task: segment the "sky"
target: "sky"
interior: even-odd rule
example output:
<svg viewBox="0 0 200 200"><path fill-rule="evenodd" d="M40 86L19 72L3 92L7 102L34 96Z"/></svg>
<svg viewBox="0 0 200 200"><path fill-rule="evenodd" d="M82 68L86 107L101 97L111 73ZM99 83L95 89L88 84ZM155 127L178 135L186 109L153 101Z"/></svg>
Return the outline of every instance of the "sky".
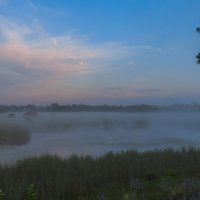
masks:
<svg viewBox="0 0 200 200"><path fill-rule="evenodd" d="M57 102L61 104L89 104L93 105L106 104L123 105L142 104L200 103L200 65L196 64L196 56L200 49L200 35L195 31L200 24L200 0L72 0L0 0L0 104L14 104L18 105L31 104L42 105Z"/></svg>

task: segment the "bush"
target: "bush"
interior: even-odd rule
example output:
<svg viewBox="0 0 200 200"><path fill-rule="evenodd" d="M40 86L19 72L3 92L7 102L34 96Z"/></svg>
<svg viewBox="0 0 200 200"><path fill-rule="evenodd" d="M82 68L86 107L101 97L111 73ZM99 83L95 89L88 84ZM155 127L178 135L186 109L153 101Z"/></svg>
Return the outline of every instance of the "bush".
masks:
<svg viewBox="0 0 200 200"><path fill-rule="evenodd" d="M27 189L27 200L36 200L36 194L35 189L33 184L31 184Z"/></svg>
<svg viewBox="0 0 200 200"><path fill-rule="evenodd" d="M5 125L0 125L0 145L17 145L15 146L23 145L29 142L30 138L30 134L28 130L25 128L19 125L11 124L3 124Z"/></svg>
<svg viewBox="0 0 200 200"><path fill-rule="evenodd" d="M0 200L4 200L4 194L0 189Z"/></svg>

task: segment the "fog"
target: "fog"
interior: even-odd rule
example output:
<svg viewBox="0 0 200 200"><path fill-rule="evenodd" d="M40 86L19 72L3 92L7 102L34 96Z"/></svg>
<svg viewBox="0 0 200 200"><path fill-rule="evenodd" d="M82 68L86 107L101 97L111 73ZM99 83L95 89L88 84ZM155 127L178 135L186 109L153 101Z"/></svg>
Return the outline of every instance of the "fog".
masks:
<svg viewBox="0 0 200 200"><path fill-rule="evenodd" d="M21 145L0 145L0 159L2 163L11 163L17 160L28 156L39 155L46 153L56 154L63 156L69 156L73 154L83 155L88 154L95 156L103 154L109 151L118 152L118 151L132 149L141 151L168 148L194 147L198 147L200 140L200 113L196 112L183 112L177 113L173 112L145 113L132 113L110 112L100 112L96 113L92 112L70 112L66 113L38 113L38 115L29 118L25 117L23 113L16 113L14 118L8 118L8 113L0 114L0 124L17 125L29 130L30 134L30 139L28 143Z"/></svg>

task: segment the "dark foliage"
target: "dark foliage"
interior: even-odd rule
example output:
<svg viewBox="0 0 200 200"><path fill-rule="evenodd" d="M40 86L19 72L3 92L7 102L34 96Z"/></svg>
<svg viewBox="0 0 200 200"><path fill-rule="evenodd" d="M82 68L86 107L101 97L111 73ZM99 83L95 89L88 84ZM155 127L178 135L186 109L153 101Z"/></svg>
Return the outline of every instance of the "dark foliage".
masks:
<svg viewBox="0 0 200 200"><path fill-rule="evenodd" d="M197 59L197 63L200 64L200 51L196 57ZM199 34L200 32L200 28L198 28L196 29Z"/></svg>

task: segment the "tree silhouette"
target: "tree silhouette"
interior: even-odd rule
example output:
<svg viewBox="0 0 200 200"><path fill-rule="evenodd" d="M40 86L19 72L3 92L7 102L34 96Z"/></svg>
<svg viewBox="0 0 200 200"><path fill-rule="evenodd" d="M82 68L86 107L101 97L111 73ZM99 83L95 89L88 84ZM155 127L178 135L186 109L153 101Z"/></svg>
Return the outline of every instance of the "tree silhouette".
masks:
<svg viewBox="0 0 200 200"><path fill-rule="evenodd" d="M197 59L197 63L200 64L200 51L196 57ZM199 27L195 30L199 33L200 33L200 29Z"/></svg>

